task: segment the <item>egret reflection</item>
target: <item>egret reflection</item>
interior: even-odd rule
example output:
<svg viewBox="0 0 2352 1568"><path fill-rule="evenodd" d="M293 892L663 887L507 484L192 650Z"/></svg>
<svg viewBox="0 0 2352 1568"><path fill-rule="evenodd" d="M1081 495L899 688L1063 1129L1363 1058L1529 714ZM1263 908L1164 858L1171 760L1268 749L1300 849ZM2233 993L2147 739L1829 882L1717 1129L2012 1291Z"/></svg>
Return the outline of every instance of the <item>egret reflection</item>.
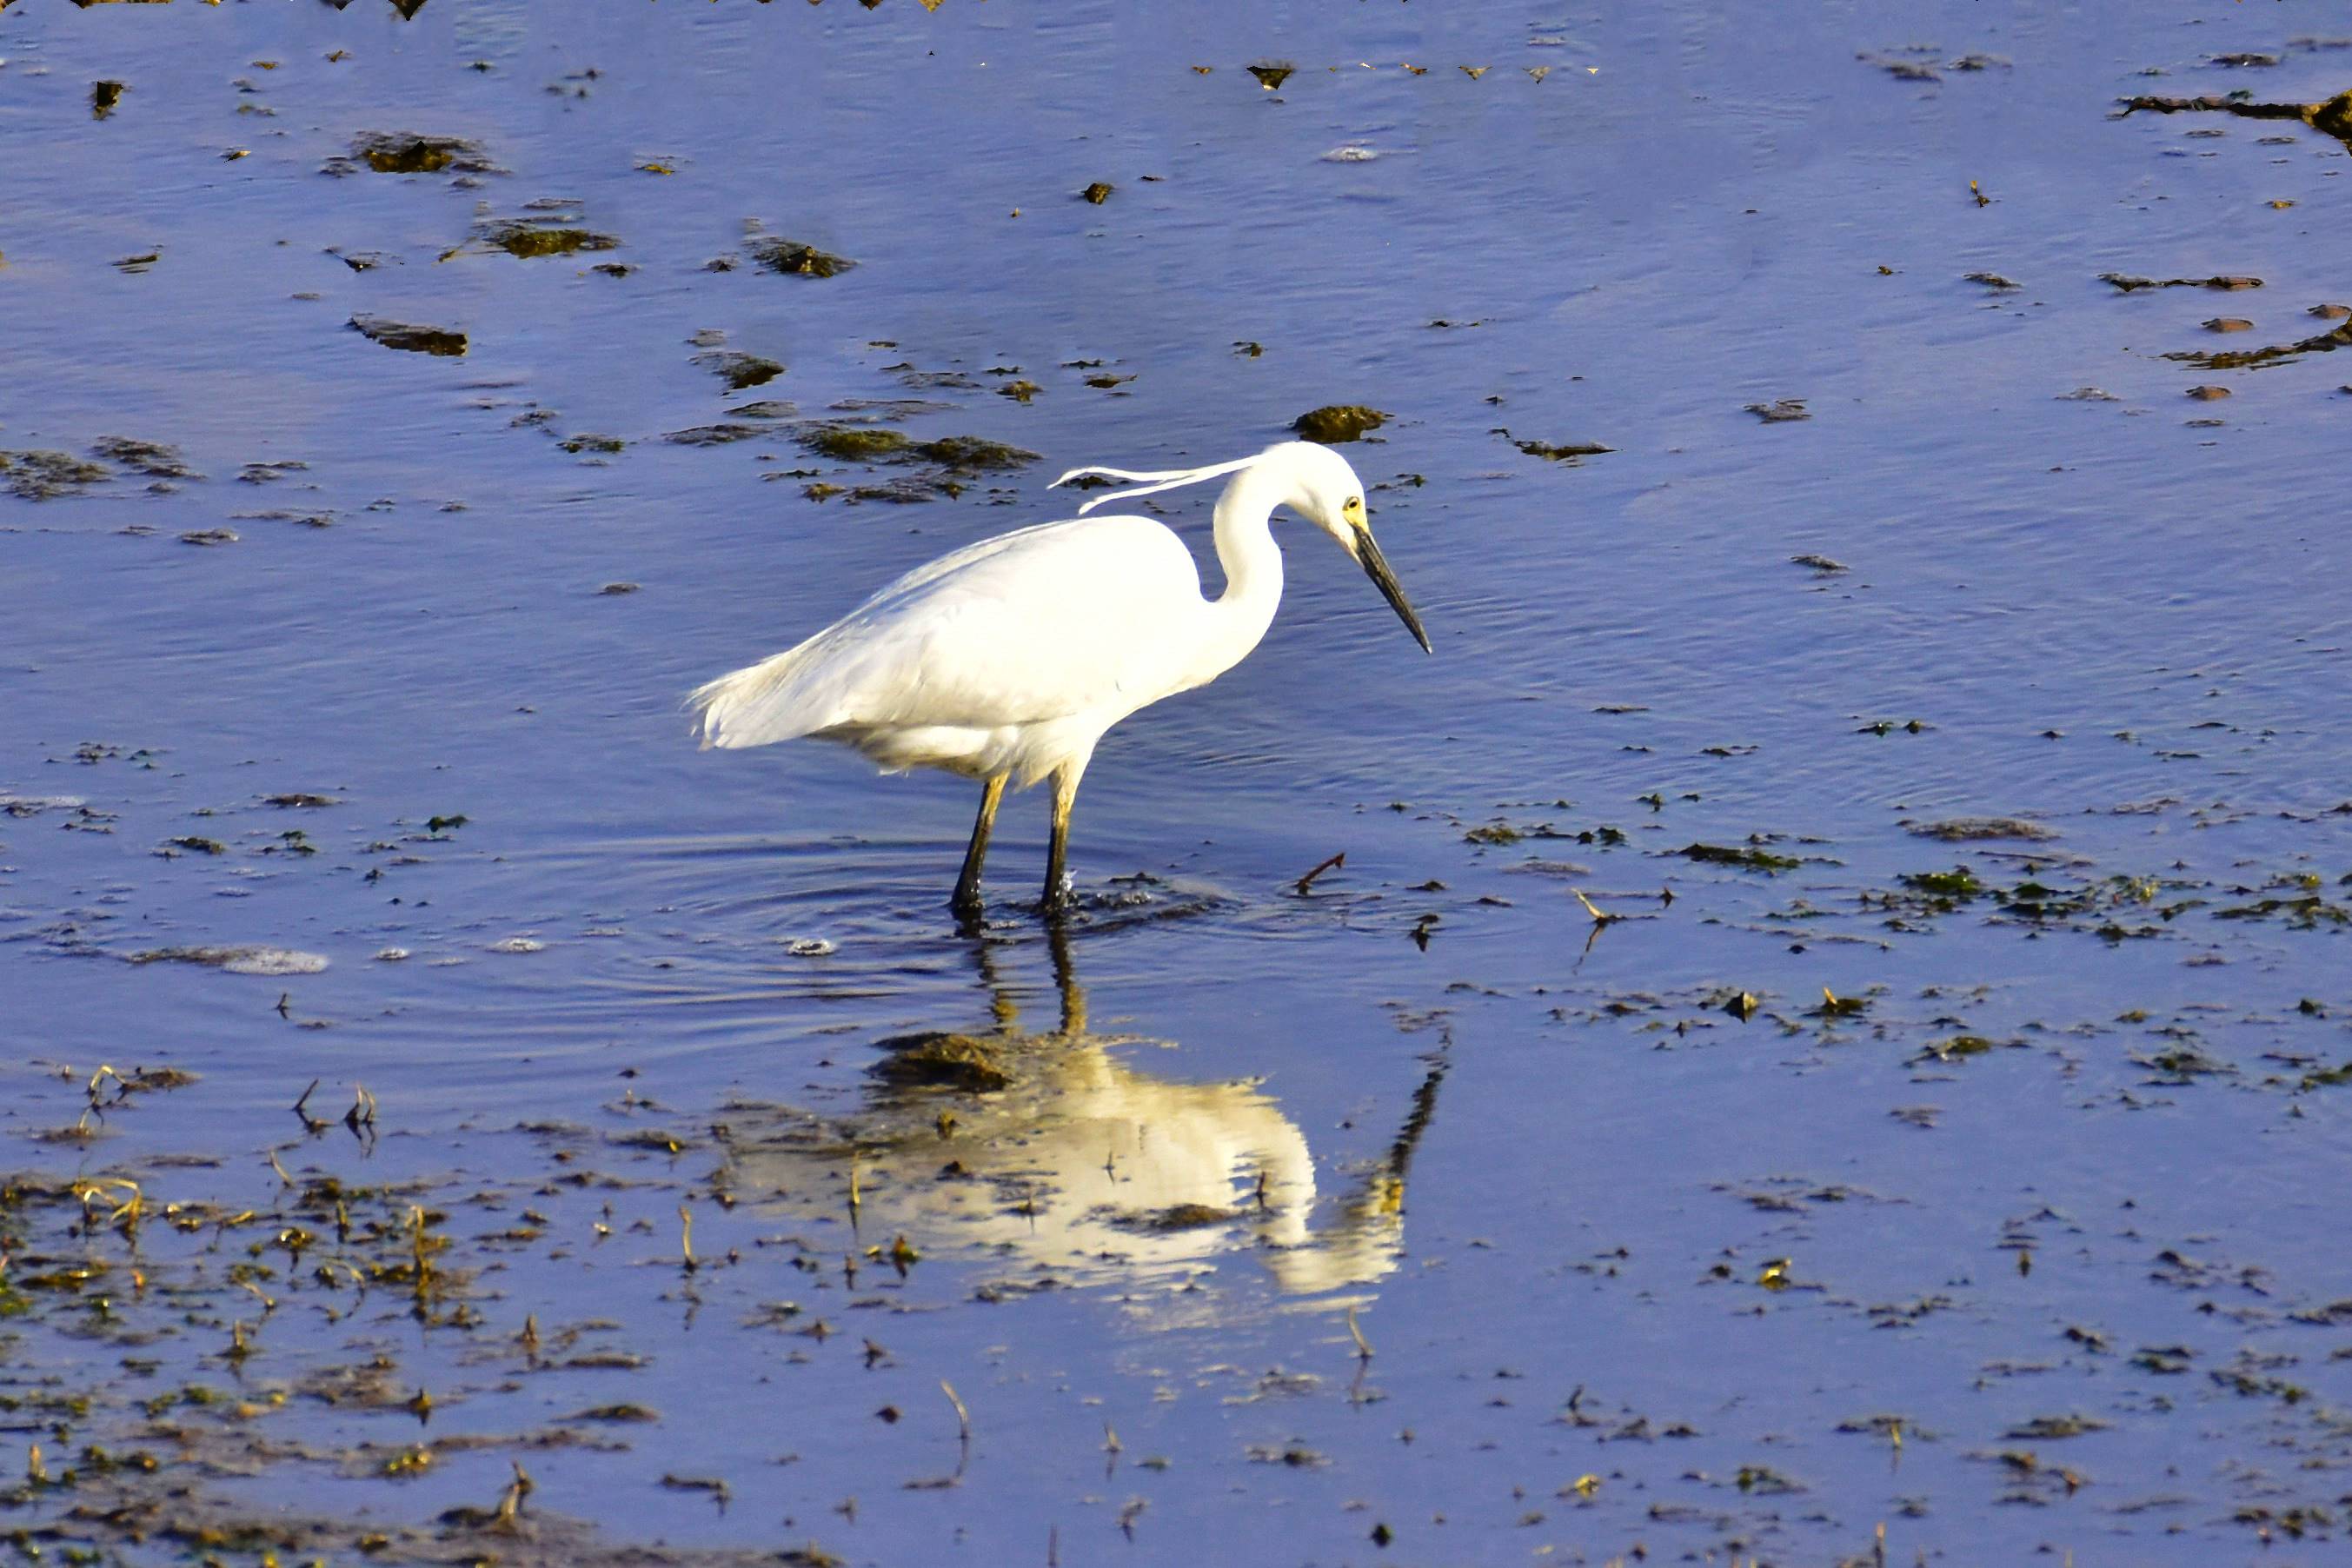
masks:
<svg viewBox="0 0 2352 1568"><path fill-rule="evenodd" d="M992 946L975 943L976 963L993 1001L992 1025L979 1033L929 1032L885 1039L857 1110L846 1116L809 1116L765 1130L735 1125L728 1176L740 1197L816 1219L854 1224L862 1245L890 1249L902 1235L919 1255L963 1248L993 1255L1007 1267L984 1295L1099 1282L1185 1286L1229 1261L1254 1259L1286 1296L1361 1289L1394 1270L1402 1247L1404 1185L1414 1152L1432 1118L1447 1063L1439 1055L1411 1098L1392 1142L1334 1200L1320 1204L1314 1157L1301 1129L1253 1081L1181 1082L1149 1070L1150 1041L1092 1032L1064 933L1050 938L1061 1011L1057 1028L1027 1030Z"/></svg>

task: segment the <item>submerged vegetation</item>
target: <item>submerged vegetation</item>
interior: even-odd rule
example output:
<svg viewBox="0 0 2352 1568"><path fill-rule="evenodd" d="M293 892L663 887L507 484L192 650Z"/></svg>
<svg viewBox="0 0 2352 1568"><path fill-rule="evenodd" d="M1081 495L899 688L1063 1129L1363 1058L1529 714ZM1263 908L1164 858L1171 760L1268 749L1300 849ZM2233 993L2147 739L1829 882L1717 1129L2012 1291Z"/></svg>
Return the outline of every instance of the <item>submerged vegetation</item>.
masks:
<svg viewBox="0 0 2352 1568"><path fill-rule="evenodd" d="M746 82L816 23L857 81L922 72L877 120L856 93L679 103L659 50L562 64L450 5L468 62L382 17L320 49L268 47L204 9L109 45L105 79L13 44L12 389L0 473L10 734L0 772L0 1551L33 1563L671 1564L1141 1561L1231 1539L1240 1559L1613 1562L2205 1561L2341 1549L2352 1300L2326 1177L2352 1109L2352 815L2326 479L2349 308L2329 298L2342 108L2200 90L2335 68L2350 45L2104 17L2010 37L1941 0L1909 45L1823 55L1833 78L1756 89L1736 54L1769 24L1667 15L1694 86L1674 131L1730 151L1680 184L1612 102L1655 27L1528 22L1488 59L1395 59L1394 30L1341 17L1328 59L1129 62L1116 135L1074 136L1031 46L903 54L921 10L833 3L719 17ZM1318 387L1381 401L1312 408L1291 429L1349 447L1400 569L1464 656L1420 663L1323 544L1286 535L1293 593L1253 674L1104 746L1105 833L1056 931L1006 899L958 931L929 901L965 826L917 783L871 808L850 771L690 752L677 691L759 638L782 646L912 560L1070 510L1059 468L1217 461L1264 442ZM1936 142L1957 112L2065 150L2069 222ZM2193 86L2105 123L2116 59ZM848 259L730 216L782 199L784 226L861 247L848 281ZM482 138L367 132L398 103ZM1208 567L1205 490L1163 503ZM947 0L939 25L1028 27Z"/></svg>

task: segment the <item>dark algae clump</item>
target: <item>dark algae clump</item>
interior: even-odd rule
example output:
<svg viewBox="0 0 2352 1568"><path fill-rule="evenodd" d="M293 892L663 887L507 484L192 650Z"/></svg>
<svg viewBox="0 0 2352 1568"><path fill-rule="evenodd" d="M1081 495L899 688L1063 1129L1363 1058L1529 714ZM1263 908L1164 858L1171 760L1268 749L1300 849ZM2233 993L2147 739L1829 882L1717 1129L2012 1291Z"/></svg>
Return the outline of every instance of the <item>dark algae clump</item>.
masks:
<svg viewBox="0 0 2352 1568"><path fill-rule="evenodd" d="M199 479L204 477L187 465L178 447L118 436L102 436L91 444L91 456L158 479Z"/></svg>
<svg viewBox="0 0 2352 1568"><path fill-rule="evenodd" d="M15 494L28 500L45 500L73 494L110 477L110 470L101 464L55 449L0 451L0 479Z"/></svg>
<svg viewBox="0 0 2352 1568"><path fill-rule="evenodd" d="M479 144L462 138L402 133L366 132L355 137L348 153L329 162L328 172L345 174L362 167L379 174L491 173L497 169Z"/></svg>
<svg viewBox="0 0 2352 1568"><path fill-rule="evenodd" d="M694 355L694 363L709 370L726 383L730 391L740 391L763 384L784 373L786 367L775 360L739 351L713 350Z"/></svg>
<svg viewBox="0 0 2352 1568"><path fill-rule="evenodd" d="M1385 423L1389 416L1382 411L1364 405L1335 405L1318 407L1298 416L1292 424L1292 430L1304 439L1328 445L1356 441Z"/></svg>
<svg viewBox="0 0 2352 1568"><path fill-rule="evenodd" d="M1007 1088L1013 1080L1001 1040L949 1032L929 1032L888 1038L877 1043L886 1055L868 1070L880 1081L903 1089L943 1089L971 1092L991 1092Z"/></svg>
<svg viewBox="0 0 2352 1568"><path fill-rule="evenodd" d="M582 227L543 225L526 219L504 220L486 226L479 236L483 243L520 258L530 258L615 249L621 242L615 237Z"/></svg>
<svg viewBox="0 0 2352 1568"><path fill-rule="evenodd" d="M806 243L782 238L769 238L755 242L750 248L753 261L763 269L778 273L812 278L829 279L854 268L856 263L846 258L832 254Z"/></svg>
<svg viewBox="0 0 2352 1568"><path fill-rule="evenodd" d="M404 322L373 315L353 315L348 325L373 342L389 348L441 356L459 356L467 353L467 334L450 329Z"/></svg>
<svg viewBox="0 0 2352 1568"><path fill-rule="evenodd" d="M1796 868L1802 863L1799 858L1776 853L1755 846L1726 846L1695 842L1674 853L1683 858L1705 864L1715 864L1769 872Z"/></svg>

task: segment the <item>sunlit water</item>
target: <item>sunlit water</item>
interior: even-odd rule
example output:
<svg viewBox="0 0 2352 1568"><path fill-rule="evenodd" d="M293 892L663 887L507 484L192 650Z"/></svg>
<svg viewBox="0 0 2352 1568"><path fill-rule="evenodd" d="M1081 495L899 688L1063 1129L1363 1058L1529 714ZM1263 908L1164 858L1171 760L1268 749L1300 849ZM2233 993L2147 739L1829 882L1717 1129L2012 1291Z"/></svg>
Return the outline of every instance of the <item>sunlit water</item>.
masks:
<svg viewBox="0 0 2352 1568"><path fill-rule="evenodd" d="M1867 1558L1883 1522L1889 1561L2303 1562L2340 1548L2352 1455L2352 1263L2341 1248L2352 731L2340 480L2352 354L2220 369L2167 358L2326 335L2352 295L2346 145L2293 121L2108 113L2137 92L2317 103L2352 85L2352 54L2280 7L1844 6L1822 16L1409 6L14 6L0 17L0 451L84 454L107 435L175 445L199 478L111 477L41 501L0 492L0 1167L138 1175L153 1192L276 1212L291 1176L424 1183L467 1239L541 1216L474 1279L471 1337L288 1280L252 1358L200 1375L264 1392L382 1351L434 1419L295 1398L259 1428L321 1449L553 1430L617 1401L659 1413L583 1447L459 1447L396 1492L366 1464L283 1461L203 1485L256 1510L433 1525L530 1468L532 1511L688 1550L822 1545L850 1561L1458 1562ZM1069 506L1045 480L1081 462L1160 467L1241 456L1330 402L1391 415L1350 457L1437 649L1425 659L1350 566L1301 529L1275 631L1239 669L1114 731L1088 772L1073 853L1087 910L1057 953L1024 910L1042 866L1043 802L1013 801L999 826L986 937L958 936L942 906L975 801L960 782L882 779L821 746L698 754L677 706L692 683L787 645L930 554ZM819 417L1011 442L1041 460L920 505L804 492L896 479L809 456L793 437ZM978 1037L1008 1081L985 1094L890 1088L867 1071L922 1031ZM0 1384L138 1383L40 1315L0 1341ZM322 173L368 132L470 138L496 172ZM526 1318L643 1357L635 1371L510 1365ZM58 1141L100 1064L195 1072ZM477 236L537 211L619 244L519 259ZM830 279L761 270L761 238L803 240L859 264ZM227 946L311 955L261 975L134 955ZM464 331L461 358L382 347L354 316ZM1970 815L2029 818L2052 837L1945 842L1911 829ZM2260 278L2261 289L2113 289L2100 275ZM737 393L699 356L731 350L787 367ZM218 1325L142 1351L186 1382ZM761 401L751 439L666 441ZM333 1124L362 1085L380 1106L372 1142ZM53 1489L0 1513L10 1529L72 1506ZM1166 509L1205 553L1206 493ZM1763 849L1763 867L1689 859L1689 845ZM1613 447L1553 463L1517 441Z"/></svg>

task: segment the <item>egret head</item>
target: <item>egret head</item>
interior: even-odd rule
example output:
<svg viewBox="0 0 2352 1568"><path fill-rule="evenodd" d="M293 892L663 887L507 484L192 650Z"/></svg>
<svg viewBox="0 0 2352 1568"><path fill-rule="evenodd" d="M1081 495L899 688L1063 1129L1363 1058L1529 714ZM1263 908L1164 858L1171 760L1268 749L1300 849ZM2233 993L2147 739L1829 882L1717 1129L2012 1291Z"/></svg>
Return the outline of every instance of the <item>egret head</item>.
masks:
<svg viewBox="0 0 2352 1568"><path fill-rule="evenodd" d="M1277 445L1260 456L1259 463L1277 466L1294 480L1286 503L1303 517L1332 536L1366 573L1426 653L1432 649L1426 633L1370 531L1364 487L1345 458L1327 446L1303 441Z"/></svg>
<svg viewBox="0 0 2352 1568"><path fill-rule="evenodd" d="M1427 635L1370 531L1364 487L1344 458L1328 447L1310 441L1279 443L1251 458L1189 469L1137 472L1097 466L1070 470L1053 482L1057 486L1089 475L1134 482L1139 487L1091 500L1078 509L1081 516L1108 502L1126 500L1227 475L1238 475L1229 499L1244 480L1272 488L1252 492L1261 503L1286 506L1331 535L1358 564L1361 566L1425 652L1433 651Z"/></svg>

